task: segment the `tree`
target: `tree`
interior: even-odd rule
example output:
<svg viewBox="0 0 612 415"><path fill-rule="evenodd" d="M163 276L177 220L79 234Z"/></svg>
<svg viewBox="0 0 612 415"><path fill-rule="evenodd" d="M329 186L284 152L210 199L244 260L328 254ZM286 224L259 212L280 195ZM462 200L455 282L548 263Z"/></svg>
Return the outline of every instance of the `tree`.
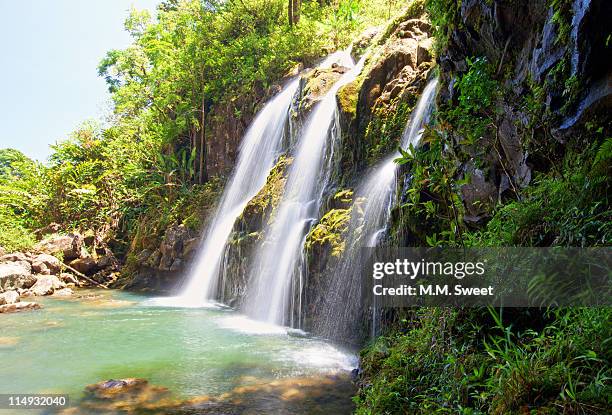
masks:
<svg viewBox="0 0 612 415"><path fill-rule="evenodd" d="M294 26L293 25L298 23L300 19L301 0L288 0L288 21L290 26Z"/></svg>

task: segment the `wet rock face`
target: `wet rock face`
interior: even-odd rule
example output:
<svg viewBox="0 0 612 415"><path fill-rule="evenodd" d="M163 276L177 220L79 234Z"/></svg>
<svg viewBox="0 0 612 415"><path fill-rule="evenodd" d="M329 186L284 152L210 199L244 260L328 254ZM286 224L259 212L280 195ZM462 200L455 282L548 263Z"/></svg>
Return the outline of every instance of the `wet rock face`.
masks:
<svg viewBox="0 0 612 415"><path fill-rule="evenodd" d="M253 265L251 262L254 258L255 249L263 238L266 226L272 220L283 193L287 178L288 171L293 159L282 155L270 172L263 187L254 198L250 200L243 212L237 220L230 239L226 256L227 261L225 271L224 282L219 287L218 297L224 302L232 306L236 306L244 299L249 275Z"/></svg>
<svg viewBox="0 0 612 415"><path fill-rule="evenodd" d="M502 1L469 0L462 2L459 12L457 28L450 32L448 47L439 58L443 83L450 86L452 78L466 69L465 58L484 55L490 63L511 69L509 82L518 96L525 91L529 80L539 84L547 83L545 102L552 111L557 111L565 103L564 84L555 85L552 68L567 61L570 70L568 76L574 76L582 83L581 104L576 106L571 113L558 120L559 134L566 134L581 119L580 114L589 112L590 107L606 105L597 112L610 108L609 98L612 93L610 86L606 89L602 80L609 79L612 68L612 58L606 45L604 28L612 13L612 3L606 0L573 0L569 20L563 24L571 25L569 39L560 39L559 25L554 19L555 10L544 0L510 2ZM447 91L444 99L450 98Z"/></svg>
<svg viewBox="0 0 612 415"><path fill-rule="evenodd" d="M470 160L477 156L466 146L459 145L460 137L456 136L454 149L462 174L472 173L473 183L463 186L461 193L470 221L479 221L486 216L495 203L490 201L501 199L505 192L516 192L530 183L533 170L541 169L535 160L530 160L526 143L531 140L535 148L538 141L546 139L546 133L532 127L542 125L542 119L533 120L525 108L525 97L534 94L534 88L539 88L537 100L545 109L546 126L558 141L563 142L569 137L577 134L587 118L601 119L604 124L610 119L612 100L612 57L605 45L600 28L605 27L604 19L612 15L612 2L603 0L571 0L568 13L559 18L559 11L552 8L546 0L508 2L504 1L467 0L462 2L452 29L448 34L450 41L439 57L441 83L438 104L456 105L458 92L454 84L468 69L467 58L485 57L490 66L501 93L496 97L494 126L482 137L490 152L476 157L484 163L479 166L480 173L475 172Z"/></svg>
<svg viewBox="0 0 612 415"><path fill-rule="evenodd" d="M365 129L371 114L378 108L387 108L391 110L395 108L394 98L402 97L406 94L417 92L427 70L432 63L432 57L430 51L432 46L431 31L431 26L425 19L409 19L399 24L379 51L375 51L374 59L365 75L359 96L358 111L361 129ZM411 90L410 86L417 87Z"/></svg>

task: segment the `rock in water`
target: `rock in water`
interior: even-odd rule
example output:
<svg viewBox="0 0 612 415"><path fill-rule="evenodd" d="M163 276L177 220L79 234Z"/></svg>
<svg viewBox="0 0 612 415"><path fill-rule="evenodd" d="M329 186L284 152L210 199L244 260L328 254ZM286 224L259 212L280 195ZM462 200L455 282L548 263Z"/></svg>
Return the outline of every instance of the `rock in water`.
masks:
<svg viewBox="0 0 612 415"><path fill-rule="evenodd" d="M40 296L47 295L51 294L57 289L65 288L67 286L55 276L47 275L38 276L36 283L31 287L31 291L36 295Z"/></svg>
<svg viewBox="0 0 612 415"><path fill-rule="evenodd" d="M12 291L7 291L1 294L0 295L0 305L9 304L13 304L17 302L19 302L19 294L17 291L11 290Z"/></svg>
<svg viewBox="0 0 612 415"><path fill-rule="evenodd" d="M15 302L17 303L10 304L0 305L0 313L5 313L16 312L20 311L37 309L42 308L40 304L32 302Z"/></svg>
<svg viewBox="0 0 612 415"><path fill-rule="evenodd" d="M69 297L73 295L73 290L70 288L64 288L62 289L61 289L54 291L53 296L62 297Z"/></svg>

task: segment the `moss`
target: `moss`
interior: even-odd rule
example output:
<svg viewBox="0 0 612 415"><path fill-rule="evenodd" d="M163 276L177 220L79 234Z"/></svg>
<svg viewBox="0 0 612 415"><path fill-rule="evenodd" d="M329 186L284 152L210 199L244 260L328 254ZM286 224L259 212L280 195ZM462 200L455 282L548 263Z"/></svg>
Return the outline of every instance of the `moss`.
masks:
<svg viewBox="0 0 612 415"><path fill-rule="evenodd" d="M351 214L351 208L345 209L333 209L329 211L322 217L320 221L311 231L307 236L306 245L306 249L311 250L317 246L322 247L328 245L331 250L331 255L337 257L341 255L344 250L345 240L344 242L343 234L347 229Z"/></svg>
<svg viewBox="0 0 612 415"><path fill-rule="evenodd" d="M357 107L359 92L362 81L361 79L357 79L343 86L338 90L337 97L339 106L341 111L349 116L352 121L356 116Z"/></svg>
<svg viewBox="0 0 612 415"><path fill-rule="evenodd" d="M338 68L330 68L326 69L315 69L309 72L305 76L306 82L303 91L303 97L300 103L300 107L304 110L308 110L312 105L323 97L332 87L337 80L341 77L342 73Z"/></svg>
<svg viewBox="0 0 612 415"><path fill-rule="evenodd" d="M334 204L338 204L342 205L342 207L348 208L352 203L353 199L353 195L354 193L352 189L343 189L345 190L338 191L332 198Z"/></svg>
<svg viewBox="0 0 612 415"><path fill-rule="evenodd" d="M353 189L344 189L337 192L331 199L331 205L335 207L326 212L317 225L311 231L308 235L306 241L306 249L310 251L316 248L329 248L331 255L337 257L341 255L344 249L345 240L344 239L344 233L347 229L351 216L353 197Z"/></svg>
<svg viewBox="0 0 612 415"><path fill-rule="evenodd" d="M285 156L281 156L275 165L271 170L266 180L265 184L258 194L249 201L240 218L244 221L248 222L255 217L264 218L264 216L269 215L268 220L273 216L273 213L278 205L282 196L287 178L287 168L291 165L293 158Z"/></svg>
<svg viewBox="0 0 612 415"><path fill-rule="evenodd" d="M372 162L389 153L399 145L403 133L406 125L409 119L410 113L414 104L411 102L400 102L394 110L390 111L385 108L378 108L373 111L373 116L366 129L365 136L368 160Z"/></svg>

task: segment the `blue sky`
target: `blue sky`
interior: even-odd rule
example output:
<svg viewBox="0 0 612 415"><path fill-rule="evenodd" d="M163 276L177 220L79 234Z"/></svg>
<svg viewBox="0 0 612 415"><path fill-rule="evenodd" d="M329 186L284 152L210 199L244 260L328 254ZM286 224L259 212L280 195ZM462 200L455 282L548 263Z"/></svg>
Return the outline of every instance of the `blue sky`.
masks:
<svg viewBox="0 0 612 415"><path fill-rule="evenodd" d="M123 29L123 23L131 7L153 10L160 0L0 0L0 148L12 147L20 150L30 157L44 162L51 152L48 145L64 138L83 121L89 118L99 119L109 108L109 96L103 79L97 76L97 65L108 49L127 47L131 39Z"/></svg>

